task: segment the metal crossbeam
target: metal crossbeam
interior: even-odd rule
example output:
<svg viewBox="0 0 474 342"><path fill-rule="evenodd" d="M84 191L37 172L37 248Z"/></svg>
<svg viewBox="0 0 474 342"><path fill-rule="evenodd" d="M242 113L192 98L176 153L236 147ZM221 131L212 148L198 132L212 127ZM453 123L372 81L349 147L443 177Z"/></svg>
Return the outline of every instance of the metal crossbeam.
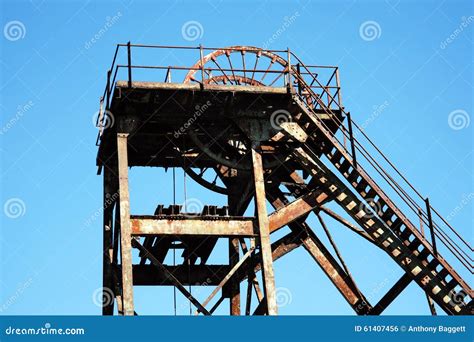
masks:
<svg viewBox="0 0 474 342"><path fill-rule="evenodd" d="M153 216L131 216L131 234L135 236L158 235L192 235L224 237L234 236L239 237L250 237L255 236L254 225L253 219L249 218L236 220L195 218L180 218L176 219L160 218L156 218Z"/></svg>

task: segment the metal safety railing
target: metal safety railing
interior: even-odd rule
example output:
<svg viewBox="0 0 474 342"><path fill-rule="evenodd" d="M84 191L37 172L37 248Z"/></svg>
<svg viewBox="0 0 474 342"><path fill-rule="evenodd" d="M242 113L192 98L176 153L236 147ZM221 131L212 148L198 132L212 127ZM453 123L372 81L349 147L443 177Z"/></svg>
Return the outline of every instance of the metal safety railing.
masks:
<svg viewBox="0 0 474 342"><path fill-rule="evenodd" d="M134 81L146 81L172 83L198 83L202 89L216 85L244 85L253 86L284 87L304 101L311 110L321 110L327 113L329 118L340 128L333 136L336 140L351 156L355 165L362 170L369 168L377 174L378 180L388 185L391 192L401 199L405 208L411 212L412 218L417 217L420 222L420 231L423 232L423 224L430 229L430 237L433 253L437 254L440 246L437 241L461 263L469 272L474 273L472 254L473 248L407 179L365 133L364 129L355 122L342 104L342 99L338 66L305 65L291 50L265 50L257 48L239 46L223 48L196 46L168 46L133 44L117 44L110 69L107 71L106 86L100 100L100 110L97 122L99 129L96 144L99 143L104 130L118 76L125 70L125 77L128 87L132 87ZM145 58L136 51L142 49L163 51L166 59L179 59L177 65L162 65L148 64ZM151 78L148 73L142 77L137 72L151 70L159 73ZM125 52L125 58L125 63L119 63L120 52ZM187 58L181 57L182 53L190 53ZM268 60L266 65L261 62L264 58ZM342 117L334 115L338 110ZM322 125L327 125L321 120Z"/></svg>
<svg viewBox="0 0 474 342"><path fill-rule="evenodd" d="M96 142L97 146L106 124L107 116L112 100L112 96L119 74L125 73L124 77L129 87L132 87L134 80L172 83L178 83L187 82L200 84L202 88L221 82L231 85L243 85L293 88L296 84L291 83L291 75L296 69L304 79L308 79L307 87L320 94L321 100L325 97L326 105L329 109L341 104L341 100L337 67L327 66L305 66L305 70L299 70L300 64L291 65L291 58L296 56L289 50L265 50L248 47L235 47L219 48L199 46L195 47L183 46L169 46L134 44L129 43L125 44L117 44L111 65L106 76L106 85L100 100L100 111L96 123L99 130ZM185 60L180 59L180 65L162 65L138 63L145 58L137 50L150 49L162 51L167 56L180 52L190 52L189 59ZM136 75L137 71L152 70L159 73L149 79L139 79ZM222 65L215 56L215 51L220 52L219 56L224 56L227 66ZM237 66L231 57L236 52L241 65ZM327 80L324 84L314 82L315 78ZM265 66L261 61L265 57L270 62ZM255 55L253 60L246 60L249 54ZM337 103L330 99L337 98ZM221 74L216 78L215 73ZM123 51L125 56L120 57Z"/></svg>

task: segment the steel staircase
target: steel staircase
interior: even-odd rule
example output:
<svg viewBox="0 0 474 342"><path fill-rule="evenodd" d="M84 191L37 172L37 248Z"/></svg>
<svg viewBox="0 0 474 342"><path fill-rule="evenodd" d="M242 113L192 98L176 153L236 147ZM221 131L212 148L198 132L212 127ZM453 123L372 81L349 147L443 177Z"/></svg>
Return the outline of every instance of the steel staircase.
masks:
<svg viewBox="0 0 474 342"><path fill-rule="evenodd" d="M391 256L433 300L449 314L472 314L473 306L473 291L469 286L425 238L415 226L368 174L364 169L339 141L318 116L322 110L329 116L335 117L334 110L321 100L322 96L315 93L295 68L292 72L301 91L293 93L292 97L299 111L298 115L292 115L292 119L302 127L308 135L307 141L293 154L305 170L311 174L316 184L332 194L332 198L362 227L372 236L377 246ZM323 156L335 167L348 183L349 187L322 162ZM335 99L329 95L332 103L336 103Z"/></svg>

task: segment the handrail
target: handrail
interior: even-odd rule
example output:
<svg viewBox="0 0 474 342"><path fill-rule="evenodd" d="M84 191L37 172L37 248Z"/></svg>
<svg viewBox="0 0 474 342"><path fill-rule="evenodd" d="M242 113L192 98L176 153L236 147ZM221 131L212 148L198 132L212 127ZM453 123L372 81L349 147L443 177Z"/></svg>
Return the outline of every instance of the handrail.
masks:
<svg viewBox="0 0 474 342"><path fill-rule="evenodd" d="M100 130L95 144L99 144L104 127L102 120L107 120L106 116L111 104L112 93L115 86L119 69L127 68L129 86L131 86L131 71L135 69L150 69L167 70L165 81L170 82L171 70L201 71L202 79L199 83L204 82L205 76L213 72L226 72L252 74L252 81L255 74L278 74L285 75L284 82L292 93L293 81L298 84L298 89L304 91L298 95L311 109L321 108L340 129L338 130L344 139L344 143L341 143L335 132L334 138L347 152L346 143L346 138L350 139L353 150L351 154L355 160L355 153L362 157L390 187L415 214L420 217L421 222L428 224L428 209L434 214L432 227L433 233L452 254L467 268L473 273L472 268L473 258L459 245L466 246L470 251L474 250L470 245L432 205L423 209L424 205L420 204L419 200L425 201L424 197L408 180L394 164L376 145L352 118L342 105L339 72L338 66L306 65L291 50L261 50L266 52L276 54L288 64L285 70L277 71L268 69L246 68L245 64L240 68L225 68L205 67L203 61L203 51L241 51L243 56L245 47L239 46L220 48L197 46L173 46L134 44L129 43L123 44L117 44L115 50L110 68L107 72L107 84L101 98L102 106L97 120L97 124ZM199 55L196 59L201 61L201 67L187 66L169 66L136 65L132 64L131 48L176 49L197 51ZM400 183L387 171L367 149L361 141L359 135L365 140L388 165L403 182ZM118 64L120 48L128 49L126 64ZM321 83L322 76L318 74L318 70L325 74L329 73L321 69L332 70L326 82ZM338 110L343 116L342 121L334 114L334 110ZM357 130L356 134L349 132L349 124ZM446 233L442 226L446 226L454 235ZM278 76L270 85L271 87L282 76ZM415 198L407 192L411 190L415 193ZM459 239L459 244L454 239ZM407 191L404 182L408 187ZM325 123L320 121L327 127Z"/></svg>
<svg viewBox="0 0 474 342"><path fill-rule="evenodd" d="M361 146L362 150L363 148L366 153L367 151L367 159L371 165L375 168L378 173L382 175L382 176L393 189L393 185L385 178L384 174L380 173L380 172L373 164L369 159L371 159L379 166L380 166L365 148L356 140L355 140L357 144ZM413 201L413 200L393 179L387 172L380 167L383 173L389 177L400 190L401 188L403 192L407 198L411 201ZM342 123L336 116L332 115L330 116L333 120L333 121L337 120L339 122L337 122L342 128L341 130L344 135L347 136L347 132L344 130L346 130ZM394 188L394 189L401 198L406 202L406 201L400 193ZM316 100L318 100L320 96L316 96L317 95L313 93L313 96L315 96L315 101ZM466 256L472 260L462 249L461 250ZM305 66L303 62L299 61L304 68ZM441 230L439 226L437 225L434 226L437 228L439 229L437 230ZM324 108L326 109L330 112L332 113L332 111L328 108ZM461 237L461 241L466 244L466 243ZM468 268L470 268L468 266L463 263L464 266ZM305 84L304 80L300 79L299 81L304 82ZM345 112L341 106L340 109L344 112ZM413 210L413 209L410 205L409 207ZM297 59L299 58L295 56L296 60ZM328 94L329 97L332 97L330 96L332 95ZM456 231L456 235L459 236L459 233L458 235ZM317 80L315 81L319 83L319 81ZM322 104L318 101L319 104L321 105ZM308 90L311 92L311 89ZM471 269L471 273L473 273ZM294 69L293 72L295 73ZM425 216L426 214L422 215ZM449 240L453 241L452 239ZM456 253L455 256L457 257ZM352 119L351 122L353 122ZM336 139L338 138L336 137L335 137ZM359 150L361 149L359 148L358 148ZM458 246L457 243L456 246ZM450 247L448 246L447 246L448 248ZM464 258L463 258L464 260L466 259Z"/></svg>
<svg viewBox="0 0 474 342"><path fill-rule="evenodd" d="M399 184L395 182L391 176L383 169L358 140L352 137L356 143L359 151L364 151L363 155L367 160L378 172L384 179L408 205L410 209L416 212L413 207L409 205L410 204L405 201L408 200L416 204L416 202L403 190ZM473 274L472 265L462 254L471 260L473 259L462 249L442 230L438 224L433 224L434 228L439 232L444 233L442 241L443 243L464 266ZM335 122L340 125L342 133L346 136L348 136L347 129L344 127L342 122L334 115L330 115L330 118ZM469 245L459 234L460 233L455 232L456 236L469 248L472 249ZM401 195L385 177L388 176L395 186L403 192L404 196ZM425 218L427 214L418 205L418 209L420 209ZM385 155L377 148L378 152L383 155L384 159L387 159ZM347 114L341 106L339 106L340 110L347 115ZM411 183L408 182L405 177L402 178L412 187ZM300 62L303 67L305 67L303 63L295 56L296 59ZM454 242L454 245L458 247L456 250L453 245L449 241ZM333 113L329 108L322 108L328 110L326 111ZM316 100L320 97L313 93ZM306 88L311 92L311 90L306 84ZM448 224L449 228L452 230L454 229ZM379 167L378 168L374 166L373 162ZM304 80L300 79L298 80L304 83ZM418 195L422 198L418 191L416 191ZM398 174L400 172L393 166L396 170ZM321 101L316 102L321 105ZM360 131L361 131L360 127L356 126ZM436 236L438 236L442 233L437 234L435 233ZM465 264L465 262L469 264L469 266ZM437 216L440 216L437 211ZM315 81L320 84L318 80ZM330 98L331 96L329 93L328 95ZM353 124L354 122L352 119L351 121ZM375 146L371 140L370 142ZM453 251L453 247L454 248L456 252ZM367 135L363 132L364 136ZM431 204L429 208L432 208ZM331 102L334 100L336 99L332 99ZM337 139L338 141L337 137L333 137ZM292 72L295 73L295 70Z"/></svg>
<svg viewBox="0 0 474 342"><path fill-rule="evenodd" d="M198 46L178 46L180 45L172 46L158 45L136 44L130 44L131 47L145 48L168 49L177 49L198 50L201 48ZM208 51L222 50L233 51L239 51L243 50L244 46L235 46L233 47L202 47L203 50ZM285 53L289 50L266 49L264 51L275 53ZM128 44L121 43L116 46L123 47L127 47ZM258 49L257 47L254 48ZM264 49L259 49L262 50Z"/></svg>
<svg viewBox="0 0 474 342"><path fill-rule="evenodd" d="M474 273L471 269L472 268L472 264L463 257L463 256L459 254L462 253L467 254L461 249L455 249L449 242L449 240L446 244L445 239L442 239L443 245L445 245L450 252L459 260L461 264L465 267L472 273ZM431 246L427 240L423 238L426 243ZM435 235L439 237L441 235L435 233ZM340 141L336 138L336 139L340 145ZM469 264L470 265L466 265L466 261ZM327 126L324 128L328 129Z"/></svg>
<svg viewBox="0 0 474 342"><path fill-rule="evenodd" d="M135 48L144 48L167 49L195 50L213 51L217 50L232 51L243 51L244 47L228 47L222 48L191 46L172 46L154 45L123 43L119 43L121 44L117 44L109 71L114 73L114 77L117 73L118 69L126 66L130 68L138 68L138 67L146 69L162 69L158 66L137 66L127 62L127 65L116 65L117 58L121 48L123 47L128 49ZM289 50L278 50L275 49L271 50L264 50L272 53L286 53L290 54ZM103 93L102 98L106 98L107 91L112 91L110 90L114 85L114 81L109 83L110 88L109 89L106 87ZM172 67L169 69L182 70L195 70L191 67ZM330 66L313 66L316 67L326 68ZM264 72L259 70L255 70L255 72ZM107 109L110 103L106 103ZM210 68L206 68L207 70L211 70ZM228 71L227 69L223 71ZM270 71L268 72L275 73Z"/></svg>

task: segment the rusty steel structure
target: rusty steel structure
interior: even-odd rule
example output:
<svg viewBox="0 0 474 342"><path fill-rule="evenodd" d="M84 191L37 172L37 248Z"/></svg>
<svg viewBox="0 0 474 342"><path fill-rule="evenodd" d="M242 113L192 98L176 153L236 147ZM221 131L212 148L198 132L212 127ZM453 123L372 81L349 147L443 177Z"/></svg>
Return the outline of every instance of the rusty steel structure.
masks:
<svg viewBox="0 0 474 342"><path fill-rule="evenodd" d="M133 286L173 286L189 299L198 314L210 315L228 298L231 315L240 315L245 302L245 314L276 315L278 311L274 270L274 262L301 246L307 251L358 315L379 315L411 283L415 283L425 292L432 313L436 314L435 303L448 314L472 314L473 292L462 276L451 266L454 262L466 276L473 273L472 247L411 184L353 120L342 104L339 69L333 66L306 65L290 50L268 50L244 46L221 48L118 44L109 72L97 124L99 128L97 165L104 186L103 257L104 315L118 314L135 315ZM158 204L154 213L137 215L130 212L128 171L131 166L142 167L180 168L193 180L211 191L227 196L228 205L220 208L207 202L199 212L189 212L185 205ZM330 232L325 217L330 217L384 252L403 270L403 275L377 303L370 303L358 286ZM209 264L208 260L219 238L228 240L228 264ZM215 287L208 299L198 299L189 290L189 285ZM309 215L315 215L329 244L325 243L311 228L308 221ZM169 265L164 261L171 250L182 250L183 264ZM179 61L177 66L147 64L147 60L167 60ZM285 227L290 232L277 240L271 235ZM255 209L254 216L244 216L252 201ZM142 54L161 52L160 58L151 58ZM247 283L247 293L241 294L241 282ZM112 292L114 301L105 299ZM342 212L338 213L331 206L337 206ZM275 209L269 212L267 204Z"/></svg>

